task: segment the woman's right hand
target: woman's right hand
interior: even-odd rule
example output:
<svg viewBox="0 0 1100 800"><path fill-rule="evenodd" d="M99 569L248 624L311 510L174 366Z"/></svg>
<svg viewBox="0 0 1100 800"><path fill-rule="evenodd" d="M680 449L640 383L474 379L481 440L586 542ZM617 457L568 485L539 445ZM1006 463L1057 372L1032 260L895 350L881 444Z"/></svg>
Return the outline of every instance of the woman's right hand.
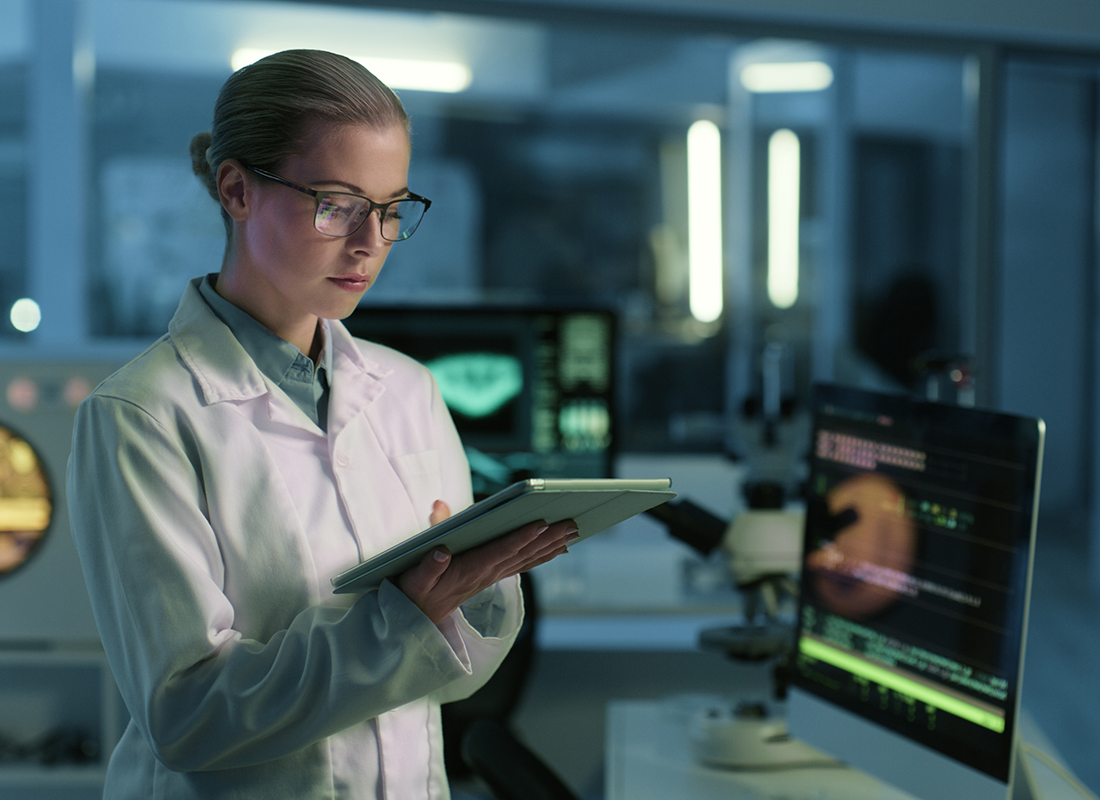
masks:
<svg viewBox="0 0 1100 800"><path fill-rule="evenodd" d="M420 562L397 577L396 584L436 625L448 617L463 603L500 580L529 570L566 552L568 545L578 538L578 528L571 519L555 523L533 522L515 531L454 556L444 547L434 548ZM433 512L433 524L447 517L437 518L437 513Z"/></svg>

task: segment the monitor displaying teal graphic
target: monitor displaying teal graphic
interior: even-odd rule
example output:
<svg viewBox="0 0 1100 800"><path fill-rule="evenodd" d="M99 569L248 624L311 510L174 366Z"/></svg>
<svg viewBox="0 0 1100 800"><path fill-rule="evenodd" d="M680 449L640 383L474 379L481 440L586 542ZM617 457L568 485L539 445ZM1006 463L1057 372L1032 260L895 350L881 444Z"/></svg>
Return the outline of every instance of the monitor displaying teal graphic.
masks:
<svg viewBox="0 0 1100 800"><path fill-rule="evenodd" d="M616 315L607 308L546 309L509 306L362 306L344 322L353 335L390 346L424 363L433 373L465 445L474 475L476 492L487 494L525 477L609 477L613 472Z"/></svg>
<svg viewBox="0 0 1100 800"><path fill-rule="evenodd" d="M485 418L497 413L520 396L524 385L523 363L515 355L487 352L469 352L445 355L425 362L438 382L445 401L451 410L472 418Z"/></svg>

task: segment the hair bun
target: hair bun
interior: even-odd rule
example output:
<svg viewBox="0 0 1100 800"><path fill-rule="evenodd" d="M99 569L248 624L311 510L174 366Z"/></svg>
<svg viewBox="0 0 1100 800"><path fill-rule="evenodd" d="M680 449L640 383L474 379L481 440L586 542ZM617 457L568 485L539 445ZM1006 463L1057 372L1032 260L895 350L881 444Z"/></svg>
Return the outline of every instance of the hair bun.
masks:
<svg viewBox="0 0 1100 800"><path fill-rule="evenodd" d="M194 173L202 182L213 198L217 199L217 192L214 178L209 160L209 152L212 142L211 132L204 132L195 135L192 139L190 145L190 153L192 169Z"/></svg>
<svg viewBox="0 0 1100 800"><path fill-rule="evenodd" d="M192 163L192 168L196 175L200 175L211 170L207 157L207 152L212 142L212 135L208 132L204 132L195 135L192 139L190 145L190 152Z"/></svg>

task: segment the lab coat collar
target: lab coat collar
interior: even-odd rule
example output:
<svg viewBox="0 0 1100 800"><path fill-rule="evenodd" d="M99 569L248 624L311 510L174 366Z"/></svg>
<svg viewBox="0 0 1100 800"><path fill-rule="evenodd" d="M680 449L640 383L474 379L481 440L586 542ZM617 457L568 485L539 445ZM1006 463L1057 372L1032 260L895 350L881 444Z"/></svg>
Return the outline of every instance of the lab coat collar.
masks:
<svg viewBox="0 0 1100 800"><path fill-rule="evenodd" d="M337 372L350 367L356 372L378 379L384 378L392 373L392 368L383 366L364 355L352 336L341 322L333 320L322 320L327 344L331 351L330 371Z"/></svg>
<svg viewBox="0 0 1100 800"><path fill-rule="evenodd" d="M206 402L212 404L228 401L250 400L263 395L269 391L261 373L227 326L217 317L200 295L198 287L203 278L199 277L188 282L178 307L169 324L169 334L183 362L199 384Z"/></svg>
<svg viewBox="0 0 1100 800"><path fill-rule="evenodd" d="M199 292L202 276L188 282L176 312L169 324L169 334L183 362L199 384L206 402L210 404L251 400L269 393L270 389L262 374L226 325L214 314ZM323 320L326 338L332 357L332 391L345 399L356 398L359 407L370 403L382 394L385 388L381 380L390 374L391 370L364 356L354 339L342 324L336 321ZM333 406L344 407L345 403L333 397Z"/></svg>
<svg viewBox="0 0 1100 800"><path fill-rule="evenodd" d="M393 370L367 358L343 324L333 320L322 320L326 338L332 354L328 423L330 433L338 432L347 426L355 415L382 395L385 390L384 378L391 374Z"/></svg>

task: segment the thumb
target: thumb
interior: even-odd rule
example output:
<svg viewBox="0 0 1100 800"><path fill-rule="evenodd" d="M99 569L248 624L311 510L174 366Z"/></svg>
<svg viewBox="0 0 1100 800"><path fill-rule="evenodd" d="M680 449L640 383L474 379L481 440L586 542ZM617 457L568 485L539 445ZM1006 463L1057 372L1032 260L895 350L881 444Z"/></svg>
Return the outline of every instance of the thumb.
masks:
<svg viewBox="0 0 1100 800"><path fill-rule="evenodd" d="M445 547L438 547L427 553L416 566L406 571L401 577L401 587L407 594L419 596L428 594L436 585L451 562L451 552Z"/></svg>
<svg viewBox="0 0 1100 800"><path fill-rule="evenodd" d="M449 518L451 514L449 506L443 500L436 500L433 504L432 510L430 514L430 525L436 525L444 521Z"/></svg>

